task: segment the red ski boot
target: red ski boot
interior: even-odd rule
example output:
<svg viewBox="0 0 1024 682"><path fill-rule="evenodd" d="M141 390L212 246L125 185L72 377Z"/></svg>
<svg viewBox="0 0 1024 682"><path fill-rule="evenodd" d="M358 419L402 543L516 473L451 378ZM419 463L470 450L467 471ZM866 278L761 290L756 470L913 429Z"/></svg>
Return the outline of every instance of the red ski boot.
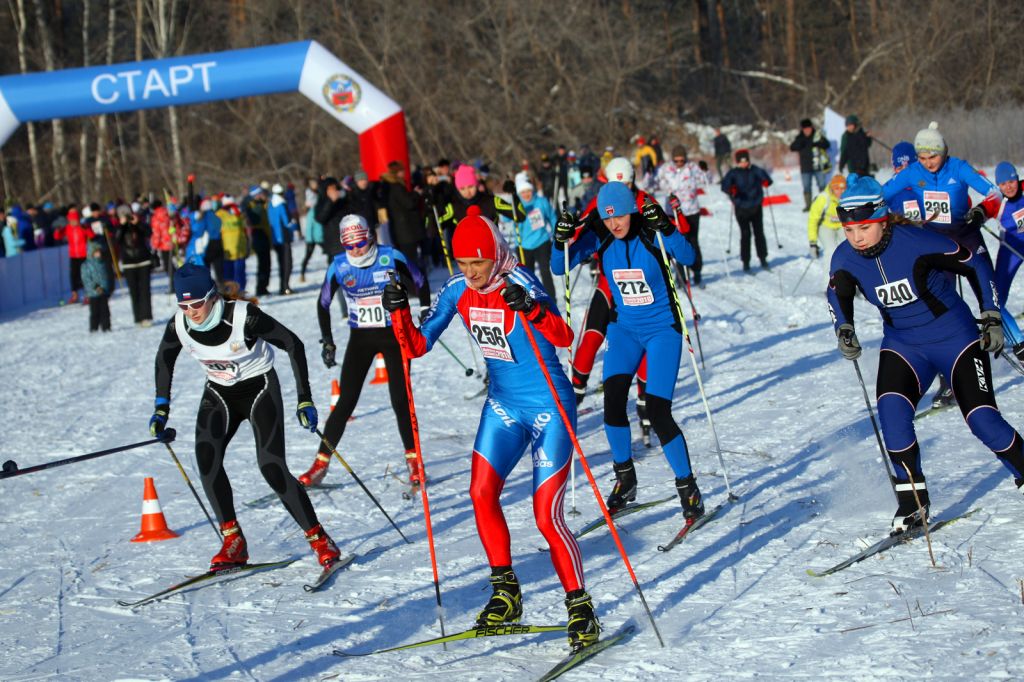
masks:
<svg viewBox="0 0 1024 682"><path fill-rule="evenodd" d="M221 523L221 532L223 536L223 544L221 550L211 559L210 570L215 571L241 566L248 562L247 543L236 520Z"/></svg>
<svg viewBox="0 0 1024 682"><path fill-rule="evenodd" d="M327 533L323 529L321 523L317 525L305 533L306 538L310 544L311 548L317 556L318 561L320 565L326 568L338 560L340 556L340 552L336 545Z"/></svg>
<svg viewBox="0 0 1024 682"><path fill-rule="evenodd" d="M326 476L330 462L330 455L322 453L318 453L314 462L309 470L298 478L299 482L305 487L311 487L319 485Z"/></svg>

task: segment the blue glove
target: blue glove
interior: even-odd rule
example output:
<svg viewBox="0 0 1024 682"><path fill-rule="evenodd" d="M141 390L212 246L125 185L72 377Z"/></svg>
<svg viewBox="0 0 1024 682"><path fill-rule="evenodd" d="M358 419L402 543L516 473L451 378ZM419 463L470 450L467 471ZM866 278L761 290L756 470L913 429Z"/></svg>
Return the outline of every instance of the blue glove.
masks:
<svg viewBox="0 0 1024 682"><path fill-rule="evenodd" d="M296 416L301 426L306 429L312 432L317 429L318 421L318 414L315 405L310 401L298 403Z"/></svg>
<svg viewBox="0 0 1024 682"><path fill-rule="evenodd" d="M151 435L159 438L165 429L169 416L169 401L164 398L157 398L155 402L155 407L154 412L149 422L149 428Z"/></svg>

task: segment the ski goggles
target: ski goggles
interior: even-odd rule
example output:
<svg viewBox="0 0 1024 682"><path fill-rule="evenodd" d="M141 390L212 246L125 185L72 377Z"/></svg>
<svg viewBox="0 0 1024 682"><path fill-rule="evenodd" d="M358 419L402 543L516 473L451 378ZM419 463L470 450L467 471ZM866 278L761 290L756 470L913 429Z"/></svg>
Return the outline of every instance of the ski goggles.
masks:
<svg viewBox="0 0 1024 682"><path fill-rule="evenodd" d="M190 301L182 302L177 303L178 307L183 311L191 309L192 310L199 310L207 303L216 292L216 288L212 288L203 298Z"/></svg>
<svg viewBox="0 0 1024 682"><path fill-rule="evenodd" d="M369 243L369 239L364 239L360 241L355 243L347 243L343 244L344 248L348 251L352 250L366 247Z"/></svg>
<svg viewBox="0 0 1024 682"><path fill-rule="evenodd" d="M837 214L840 221L845 224L852 223L860 223L881 222L887 218L887 207L883 200L851 207L837 206Z"/></svg>

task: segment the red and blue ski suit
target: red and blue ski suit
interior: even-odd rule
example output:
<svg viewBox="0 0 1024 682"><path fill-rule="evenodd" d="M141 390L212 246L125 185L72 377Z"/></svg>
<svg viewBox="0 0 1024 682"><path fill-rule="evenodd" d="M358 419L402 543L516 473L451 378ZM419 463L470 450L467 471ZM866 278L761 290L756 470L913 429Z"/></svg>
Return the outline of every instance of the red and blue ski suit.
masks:
<svg viewBox="0 0 1024 682"><path fill-rule="evenodd" d="M499 500L505 481L529 445L531 449L533 470L533 505L536 524L551 549L551 560L566 593L584 587L581 552L562 515L566 483L572 464L572 444L522 324L522 317L510 310L501 294L504 285L487 294L469 287L461 273L447 280L419 329L414 328L408 307L391 314L395 332L408 338L407 353L416 358L428 352L457 314L483 352L491 381L473 449L470 491L479 536L492 567L511 566L511 547L509 531ZM542 359L574 428L576 415L573 389L559 362L555 347L570 347L573 333L551 306L548 295L536 277L521 266L514 267L507 279L523 287L538 304L529 318Z"/></svg>

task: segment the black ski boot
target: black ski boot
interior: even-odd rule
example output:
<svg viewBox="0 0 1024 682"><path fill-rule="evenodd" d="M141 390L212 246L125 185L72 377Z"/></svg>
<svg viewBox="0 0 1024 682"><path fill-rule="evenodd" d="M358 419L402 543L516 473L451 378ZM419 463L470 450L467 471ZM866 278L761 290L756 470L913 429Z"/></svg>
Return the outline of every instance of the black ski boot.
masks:
<svg viewBox="0 0 1024 682"><path fill-rule="evenodd" d="M937 409L955 404L955 398L952 389L945 379L940 373L939 380L939 387L931 402L932 409Z"/></svg>
<svg viewBox="0 0 1024 682"><path fill-rule="evenodd" d="M704 515L705 511L702 496L692 474L685 478L676 478L675 481L676 488L680 498L684 516L687 521L695 520Z"/></svg>
<svg viewBox="0 0 1024 682"><path fill-rule="evenodd" d="M613 467L616 477L616 482L606 502L609 512L613 514L628 503L636 499L637 483L633 461L630 459L622 463L614 463Z"/></svg>
<svg viewBox="0 0 1024 682"><path fill-rule="evenodd" d="M929 494L923 476L916 478L914 483L895 481L895 486L898 502L898 509L893 517L891 535L900 534L914 527L923 525L927 523L930 504ZM915 489L921 504L920 508L914 495Z"/></svg>
<svg viewBox="0 0 1024 682"><path fill-rule="evenodd" d="M594 612L591 596L583 589L578 589L567 593L565 600L568 615L567 632L569 644L574 653L598 641L601 628L599 621Z"/></svg>
<svg viewBox="0 0 1024 682"><path fill-rule="evenodd" d="M519 622L522 615L521 593L519 583L510 566L503 567L492 567L490 579L493 591L491 598L478 617L476 623L477 627L482 627Z"/></svg>

